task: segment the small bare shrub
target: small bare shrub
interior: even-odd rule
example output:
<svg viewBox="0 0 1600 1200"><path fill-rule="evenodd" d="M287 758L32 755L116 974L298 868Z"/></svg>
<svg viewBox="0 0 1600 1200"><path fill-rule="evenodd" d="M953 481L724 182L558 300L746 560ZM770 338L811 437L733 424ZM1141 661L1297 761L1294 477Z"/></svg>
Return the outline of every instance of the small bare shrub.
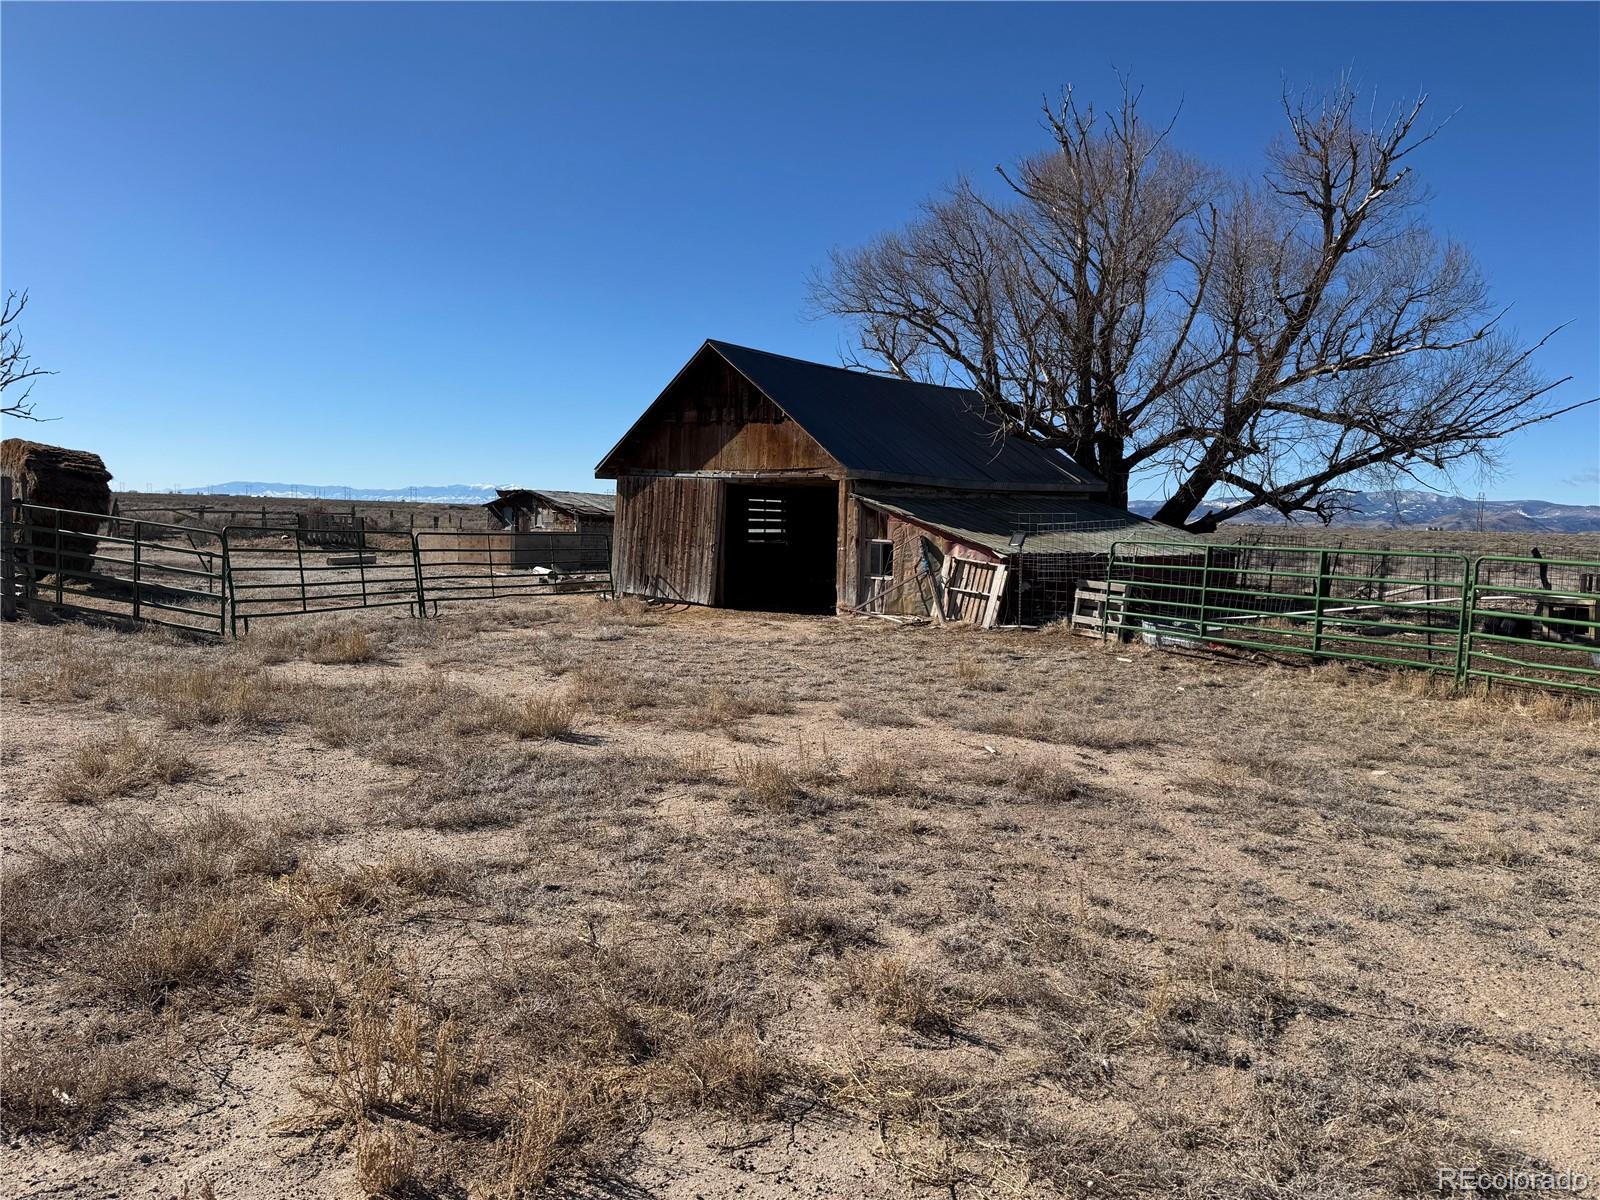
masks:
<svg viewBox="0 0 1600 1200"><path fill-rule="evenodd" d="M171 1048L151 1039L129 1038L102 1024L65 1026L50 1033L6 1037L2 1054L6 1067L6 1086L0 1090L0 1122L8 1133L46 1135L72 1144L101 1126L120 1102L136 1099L173 1086L168 1071Z"/></svg>
<svg viewBox="0 0 1600 1200"><path fill-rule="evenodd" d="M904 760L879 752L868 752L859 756L852 762L848 777L851 788L860 795L878 797L899 794L906 789L908 767Z"/></svg>
<svg viewBox="0 0 1600 1200"><path fill-rule="evenodd" d="M172 784L187 778L194 772L194 763L183 753L162 745L154 739L139 735L124 727L109 742L86 742L79 745L49 779L46 786L46 795L51 800L64 803L94 803L125 795L156 783Z"/></svg>
<svg viewBox="0 0 1600 1200"><path fill-rule="evenodd" d="M307 1032L306 1049L314 1076L300 1085L301 1091L355 1128L379 1113L399 1111L438 1130L452 1125L466 1110L472 1071L465 1034L458 1020L415 998L419 983L380 954L338 987L339 1005L335 1012L321 1015L333 1025L330 1037L318 1038L313 1030Z"/></svg>
<svg viewBox="0 0 1600 1200"><path fill-rule="evenodd" d="M657 706L662 701L659 692L641 680L637 674L623 672L610 666L590 664L569 672L566 681L567 695L575 705L600 713L624 714Z"/></svg>
<svg viewBox="0 0 1600 1200"><path fill-rule="evenodd" d="M203 665L193 667L159 667L131 675L128 681L131 690L141 703L175 729L232 724L248 725L264 723L272 718L273 683L261 670L235 669L227 665Z"/></svg>
<svg viewBox="0 0 1600 1200"><path fill-rule="evenodd" d="M988 692L997 692L1006 690L1006 685L990 665L966 656L957 662L956 676L961 685L969 690Z"/></svg>
<svg viewBox="0 0 1600 1200"><path fill-rule="evenodd" d="M900 706L869 699L854 699L845 702L839 706L839 713L845 720L872 726L905 728L916 726L916 720Z"/></svg>
<svg viewBox="0 0 1600 1200"><path fill-rule="evenodd" d="M960 1009L953 995L924 971L910 967L901 959L889 956L863 956L846 960L846 983L848 992L864 997L880 1020L924 1034L946 1034L955 1029Z"/></svg>
<svg viewBox="0 0 1600 1200"><path fill-rule="evenodd" d="M328 631L308 647L307 656L311 661L322 664L352 664L369 662L377 656L377 649L371 636L365 631L358 629L340 629Z"/></svg>
<svg viewBox="0 0 1600 1200"><path fill-rule="evenodd" d="M737 755L732 762L732 775L741 799L757 807L773 811L789 811L804 794L799 777L793 769L774 757L755 755Z"/></svg>
<svg viewBox="0 0 1600 1200"><path fill-rule="evenodd" d="M357 1183L366 1195L381 1200L408 1200L428 1194L419 1172L416 1141L403 1133L387 1127L363 1129L356 1139L354 1151Z"/></svg>
<svg viewBox="0 0 1600 1200"><path fill-rule="evenodd" d="M738 688L721 685L711 687L679 715L678 722L682 727L695 730L728 729L740 722L759 715L780 715L792 711L792 705L788 698L777 691L747 687Z"/></svg>
<svg viewBox="0 0 1600 1200"><path fill-rule="evenodd" d="M553 696L532 696L516 701L501 701L494 709L496 724L505 732L521 740L538 740L567 737L573 733L575 709L571 701L563 697Z"/></svg>

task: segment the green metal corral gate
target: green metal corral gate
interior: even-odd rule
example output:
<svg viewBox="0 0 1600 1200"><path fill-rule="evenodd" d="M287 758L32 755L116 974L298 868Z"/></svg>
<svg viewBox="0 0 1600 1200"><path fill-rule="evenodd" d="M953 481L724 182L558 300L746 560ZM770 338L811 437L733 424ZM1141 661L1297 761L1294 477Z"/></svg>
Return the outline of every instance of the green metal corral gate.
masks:
<svg viewBox="0 0 1600 1200"><path fill-rule="evenodd" d="M1159 647L1194 648L1217 647L1435 672L1462 681L1517 683L1600 696L1600 562L1492 555L1471 559L1459 553L1341 548L1120 542L1111 549L1101 627L1102 637L1137 638Z"/></svg>

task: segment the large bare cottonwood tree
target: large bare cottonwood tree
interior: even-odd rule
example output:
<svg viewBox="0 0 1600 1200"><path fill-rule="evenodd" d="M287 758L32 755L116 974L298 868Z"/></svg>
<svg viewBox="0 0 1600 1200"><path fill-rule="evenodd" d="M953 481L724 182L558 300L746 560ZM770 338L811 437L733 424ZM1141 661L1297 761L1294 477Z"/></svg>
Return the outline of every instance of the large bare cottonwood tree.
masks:
<svg viewBox="0 0 1600 1200"><path fill-rule="evenodd" d="M1132 472L1167 481L1159 521L1200 531L1253 509L1331 519L1345 506L1352 482L1489 459L1499 438L1577 406L1556 405L1532 358L1545 339L1526 344L1504 329L1470 254L1425 227L1410 160L1439 130L1422 125L1426 97L1377 121L1362 120L1357 90L1345 85L1319 100L1284 98L1286 126L1260 179L1232 178L1173 147L1170 125L1154 127L1141 116L1138 93L1125 86L1119 108L1102 116L1067 93L1044 111L1052 147L1001 174L1000 200L965 181L928 203L907 227L835 255L811 287L815 306L851 321L861 350L852 366L973 388L999 428L1065 449L1107 481L1113 499L1124 504Z"/></svg>

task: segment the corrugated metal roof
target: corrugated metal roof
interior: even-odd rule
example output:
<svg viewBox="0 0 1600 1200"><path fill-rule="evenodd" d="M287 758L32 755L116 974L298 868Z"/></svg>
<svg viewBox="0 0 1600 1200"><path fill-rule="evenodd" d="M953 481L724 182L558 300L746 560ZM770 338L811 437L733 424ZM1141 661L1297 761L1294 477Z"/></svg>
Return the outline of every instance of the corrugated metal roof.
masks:
<svg viewBox="0 0 1600 1200"><path fill-rule="evenodd" d="M545 506L564 510L580 516L614 517L616 500L615 493L597 493L556 491L519 487L497 487L498 499L488 504L496 504L506 499L519 496L527 496L539 499Z"/></svg>
<svg viewBox="0 0 1600 1200"><path fill-rule="evenodd" d="M906 381L805 361L711 339L707 343L793 419L851 474L992 487L1068 487L1083 491L1104 491L1104 484L1067 454L1014 437L996 437L996 428L984 417L976 391Z"/></svg>
<svg viewBox="0 0 1600 1200"><path fill-rule="evenodd" d="M921 494L885 489L858 488L856 494L874 507L946 533L957 540L1006 556L1039 554L1108 553L1113 543L1176 543L1203 549L1204 541L1190 533L1159 524L1091 498L1054 494L1041 495L949 493ZM1014 534L1025 533L1020 548L1012 543ZM1185 550L1168 546L1164 552L1182 554ZM1163 553L1159 547L1151 545L1149 554Z"/></svg>

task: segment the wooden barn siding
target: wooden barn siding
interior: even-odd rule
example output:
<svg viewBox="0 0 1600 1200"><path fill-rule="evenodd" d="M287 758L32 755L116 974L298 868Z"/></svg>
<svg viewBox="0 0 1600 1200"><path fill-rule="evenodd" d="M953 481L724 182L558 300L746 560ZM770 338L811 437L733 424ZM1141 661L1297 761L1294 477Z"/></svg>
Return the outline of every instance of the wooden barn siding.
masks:
<svg viewBox="0 0 1600 1200"><path fill-rule="evenodd" d="M720 541L725 493L724 483L713 478L619 477L613 548L613 578L617 592L710 605L720 603Z"/></svg>
<svg viewBox="0 0 1600 1200"><path fill-rule="evenodd" d="M850 513L848 546L841 546L848 554L849 580L841 608L852 608L866 603L870 596L867 572L868 543L873 539L886 538L892 542L894 559L893 593L884 600L882 611L896 615L928 615L927 603L915 579L925 540L939 552L934 564L936 568L942 564L942 557L955 552L966 558L997 564L1003 559L985 548L958 542L942 531L893 516L853 499L847 502Z"/></svg>
<svg viewBox="0 0 1600 1200"><path fill-rule="evenodd" d="M724 362L709 360L694 366L675 382L640 428L631 434L607 461L620 472L754 471L794 471L838 473L841 468L813 439Z"/></svg>

